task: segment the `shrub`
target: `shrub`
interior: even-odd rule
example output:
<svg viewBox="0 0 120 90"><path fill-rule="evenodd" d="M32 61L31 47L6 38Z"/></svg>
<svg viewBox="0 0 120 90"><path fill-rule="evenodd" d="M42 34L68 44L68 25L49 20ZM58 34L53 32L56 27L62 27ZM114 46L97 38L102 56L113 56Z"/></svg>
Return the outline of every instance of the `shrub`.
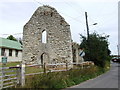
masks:
<svg viewBox="0 0 120 90"><path fill-rule="evenodd" d="M85 54L85 58L84 56L85 61L93 61L95 64L96 65L100 67L104 68L106 64L106 61L110 61L111 57L110 59L110 54L111 52L108 47L109 43L108 42L108 38L109 36L108 35L104 36L94 33L92 34L90 34L89 38L85 38L87 37L81 35L82 41L80 45L81 48L84 48Z"/></svg>

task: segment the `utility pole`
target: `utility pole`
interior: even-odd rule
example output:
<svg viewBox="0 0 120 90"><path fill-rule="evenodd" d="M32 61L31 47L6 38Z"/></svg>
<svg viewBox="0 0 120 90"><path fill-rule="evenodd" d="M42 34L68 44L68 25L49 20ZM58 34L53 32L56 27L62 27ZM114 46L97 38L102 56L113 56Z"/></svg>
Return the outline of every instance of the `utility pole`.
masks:
<svg viewBox="0 0 120 90"><path fill-rule="evenodd" d="M119 44L117 45L118 53L118 59L119 57Z"/></svg>
<svg viewBox="0 0 120 90"><path fill-rule="evenodd" d="M88 18L87 13L86 11L85 13L85 17L86 21L87 33L87 40L89 37L89 30L88 21L87 16Z"/></svg>

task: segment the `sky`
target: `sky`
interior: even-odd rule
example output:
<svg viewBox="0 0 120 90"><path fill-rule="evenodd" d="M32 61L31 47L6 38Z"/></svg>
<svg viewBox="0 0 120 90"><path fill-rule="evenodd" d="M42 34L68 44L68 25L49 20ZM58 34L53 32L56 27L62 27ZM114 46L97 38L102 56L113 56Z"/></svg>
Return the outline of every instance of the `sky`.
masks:
<svg viewBox="0 0 120 90"><path fill-rule="evenodd" d="M85 35L86 37L87 33L85 19L85 13L86 11L88 15L88 19L89 29L90 33L97 32L98 34L105 35L110 35L109 40L108 38L109 44L109 49L111 50L111 54L117 54L118 36L118 0L8 0L1 0L0 3L0 37L6 37L11 34L12 35L17 38L22 37L23 27L28 21L38 7L44 5L49 5L55 8L65 19L69 24L73 41L79 43L80 45L81 41L79 34ZM97 25L92 25L95 23L97 23Z"/></svg>

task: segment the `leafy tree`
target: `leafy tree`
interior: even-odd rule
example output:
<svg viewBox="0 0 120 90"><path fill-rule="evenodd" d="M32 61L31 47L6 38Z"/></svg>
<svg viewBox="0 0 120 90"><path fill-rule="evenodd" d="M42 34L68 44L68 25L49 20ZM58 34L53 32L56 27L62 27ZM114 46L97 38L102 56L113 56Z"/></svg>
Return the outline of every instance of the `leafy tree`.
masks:
<svg viewBox="0 0 120 90"><path fill-rule="evenodd" d="M7 39L15 41L19 41L14 37L12 36L14 35L11 35L7 37Z"/></svg>
<svg viewBox="0 0 120 90"><path fill-rule="evenodd" d="M93 61L96 65L101 67L105 67L106 62L109 61L110 61L111 57L110 59L110 54L111 52L108 47L109 43L108 42L108 38L109 36L108 35L104 36L94 33L92 34L90 34L88 40L85 36L81 35L80 36L82 39L82 41L80 45L81 48L84 48L85 54L85 58L84 56L85 61Z"/></svg>
<svg viewBox="0 0 120 90"><path fill-rule="evenodd" d="M23 45L23 43L22 38L18 38L20 39L18 40L21 45Z"/></svg>

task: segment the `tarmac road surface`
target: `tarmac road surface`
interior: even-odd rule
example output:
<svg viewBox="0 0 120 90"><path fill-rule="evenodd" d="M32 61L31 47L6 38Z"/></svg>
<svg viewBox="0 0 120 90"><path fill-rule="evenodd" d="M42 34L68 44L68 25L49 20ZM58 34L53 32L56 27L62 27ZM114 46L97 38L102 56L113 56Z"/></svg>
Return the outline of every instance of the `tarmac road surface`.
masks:
<svg viewBox="0 0 120 90"><path fill-rule="evenodd" d="M112 61L110 71L106 72L106 73L99 76L97 78L91 79L82 83L78 85L73 86L69 88L66 89L79 88L118 88L118 78L119 80L120 78L120 77L118 74L118 69L120 74L120 69L117 68L120 68L120 64L116 63L113 63ZM118 77L119 76L119 78Z"/></svg>

